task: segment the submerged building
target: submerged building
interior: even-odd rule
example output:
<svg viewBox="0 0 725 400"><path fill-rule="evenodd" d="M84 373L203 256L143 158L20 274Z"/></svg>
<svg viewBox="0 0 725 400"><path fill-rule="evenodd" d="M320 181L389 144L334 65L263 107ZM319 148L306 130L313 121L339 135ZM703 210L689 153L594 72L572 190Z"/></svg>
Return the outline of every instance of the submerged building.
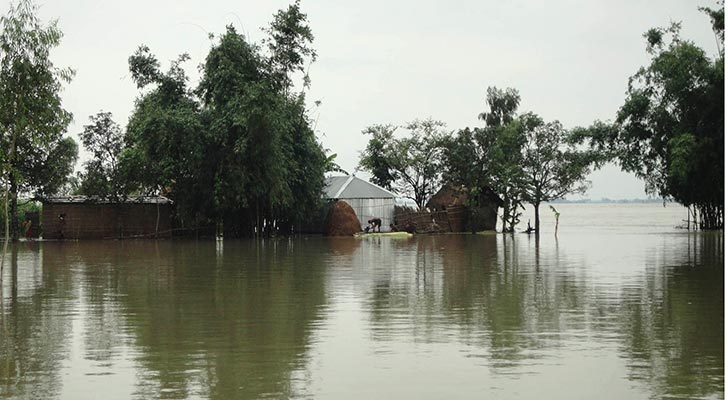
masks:
<svg viewBox="0 0 725 400"><path fill-rule="evenodd" d="M171 237L171 201L165 197L138 196L128 198L122 201L112 201L83 196L68 196L43 199L42 216L42 238L47 239L105 239Z"/></svg>

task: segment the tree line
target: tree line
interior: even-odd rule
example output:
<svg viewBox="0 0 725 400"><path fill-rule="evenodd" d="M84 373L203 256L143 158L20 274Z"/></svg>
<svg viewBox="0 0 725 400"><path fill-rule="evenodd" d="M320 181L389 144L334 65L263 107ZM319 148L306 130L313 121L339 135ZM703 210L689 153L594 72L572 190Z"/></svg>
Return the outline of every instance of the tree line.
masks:
<svg viewBox="0 0 725 400"><path fill-rule="evenodd" d="M122 200L132 195L165 195L175 202L176 219L182 227L214 226L222 220L225 236L249 236L274 230L291 232L318 210L324 183L324 173L334 167L334 155L328 156L315 136L305 103L305 91L311 83L305 68L317 58L312 45L314 37L298 1L275 13L261 44L251 42L231 25L219 36L209 35L214 44L200 67L202 76L198 85L191 87L183 65L190 57L182 53L166 70L147 46L141 45L128 59L130 73L140 92L125 130L114 121L110 112L100 112L93 116L80 134L81 141L91 155L78 177L71 174L77 157L77 147L72 139L61 136L70 122L71 116L60 104L61 83L71 77L70 73L55 68L48 57L51 49L59 44L61 33L55 21L45 28L37 18L37 7L31 0L21 0L3 20L2 46L17 52L3 51L2 101L15 107L2 107L3 143L11 150L2 162L10 215L17 215L18 194L32 194L36 199L59 193L81 194L100 200ZM9 218L11 237L18 238L17 218ZM299 91L292 82L301 75L303 82Z"/></svg>
<svg viewBox="0 0 725 400"><path fill-rule="evenodd" d="M372 174L371 180L381 186L402 193L415 202L419 209L424 209L428 200L444 182L464 187L469 191L469 206L483 206L486 201L483 195L488 187L503 199L501 219L503 232L512 232L518 223L525 202L531 204L535 213L534 230L539 233L540 223L539 206L544 202L562 198L566 195L586 191L586 178L592 167L604 161L596 152L577 149L572 139L573 135L557 121L547 122L532 112L517 113L520 102L519 92L511 87L504 90L489 86L487 94L488 111L480 113L479 119L485 124L481 127L467 128L452 132L446 131L444 123L431 118L414 121L403 126L409 134L400 138L395 136L396 127L392 125L373 125L362 132L371 136L367 146L361 155L359 168Z"/></svg>
<svg viewBox="0 0 725 400"><path fill-rule="evenodd" d="M644 34L651 65L640 68L629 80L625 101L612 121L596 121L589 126L566 129L557 121L547 122L533 112L517 113L521 95L514 89L488 88L486 99L488 110L478 115L484 126L447 131L444 123L430 118L397 126L392 124L372 125L361 132L371 137L361 155L358 168L371 173L373 182L413 200L421 210L443 182L462 186L468 189L470 206L482 205L481 193L489 187L504 200L501 214L502 232L512 232L519 222L522 209L527 202L534 207L536 233L540 227L539 205L543 202L561 199L566 195L584 192L587 188L586 175L607 162L613 162L645 181L647 193L678 202L687 207L701 229L723 229L723 10L721 1L718 9L700 8L710 19L717 45L717 54L712 58L701 48L679 36L680 24L651 29ZM399 130L407 131L404 135L396 135Z"/></svg>
<svg viewBox="0 0 725 400"><path fill-rule="evenodd" d="M176 218L183 227L207 226L223 221L225 235L249 236L273 229L290 233L319 208L325 172L335 169L334 155L329 156L315 136L305 102L305 92L311 83L305 67L315 60L314 36L298 1L274 14L262 43L253 43L229 25L222 34L210 37L214 44L200 67L201 81L192 87L183 65L190 57L183 53L165 70L150 49L142 44L128 59L130 73L140 92L126 127L117 124L109 111L92 115L79 137L91 156L78 176L72 175L79 151L74 140L64 135L73 117L62 105L60 93L76 72L55 65L49 55L63 37L56 20L45 24L37 17L38 6L31 0L19 0L0 21L0 145L0 182L4 187L3 205L6 237L18 238L18 195L40 199L63 193L83 194L99 199L121 200L132 195L165 195L176 202ZM630 78L625 101L613 121L595 121L591 126L569 129L530 112L519 112L520 95L515 89L488 88L487 110L479 115L483 126L449 131L442 122L432 119L416 120L400 127L382 124L364 129L370 138L359 165L371 173L376 184L398 191L422 206L443 181L467 186L474 201L489 186L503 199L502 230L511 232L518 223L524 203L532 204L537 216L540 203L585 190L587 173L610 159L647 182L647 192L680 202L697 214L701 229L723 228L723 9L700 8L710 18L719 48L715 57L679 35L679 24L651 30L644 34L651 60Z"/></svg>

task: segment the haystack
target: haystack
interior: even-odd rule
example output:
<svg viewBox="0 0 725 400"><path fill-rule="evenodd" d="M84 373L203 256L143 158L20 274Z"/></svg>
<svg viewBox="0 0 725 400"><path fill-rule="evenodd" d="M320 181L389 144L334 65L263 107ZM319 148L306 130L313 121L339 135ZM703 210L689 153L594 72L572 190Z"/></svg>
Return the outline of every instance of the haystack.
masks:
<svg viewBox="0 0 725 400"><path fill-rule="evenodd" d="M352 236L356 233L360 232L361 228L359 220L353 208L347 203L341 200L339 200L332 203L329 210L325 221L324 232L325 236Z"/></svg>

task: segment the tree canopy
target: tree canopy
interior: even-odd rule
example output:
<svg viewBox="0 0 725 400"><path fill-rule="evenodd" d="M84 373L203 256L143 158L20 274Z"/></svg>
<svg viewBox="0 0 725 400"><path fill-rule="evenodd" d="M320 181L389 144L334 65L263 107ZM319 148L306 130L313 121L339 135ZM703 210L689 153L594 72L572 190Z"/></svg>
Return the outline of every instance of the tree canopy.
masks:
<svg viewBox="0 0 725 400"><path fill-rule="evenodd" d="M700 212L700 227L708 229L723 228L723 108L723 10L700 9L710 17L717 44L717 54L713 57L708 56L706 51L680 36L680 23L674 23L665 28L652 28L645 33L646 49L651 58L649 65L642 67L630 78L625 101L619 110L613 123L597 122L587 129L577 132L578 141L587 142L594 151L616 159L623 169L633 173L646 182L646 192L671 199Z"/></svg>
<svg viewBox="0 0 725 400"><path fill-rule="evenodd" d="M359 168L371 173L373 182L415 202L419 209L424 209L427 202L440 186L441 168L441 143L448 134L443 122L429 118L424 120L415 120L403 125L408 135L398 138L394 134L398 127L391 125L374 125L364 129L363 134L370 134L371 138L366 148L361 154Z"/></svg>
<svg viewBox="0 0 725 400"><path fill-rule="evenodd" d="M80 138L83 145L92 154L92 158L84 163L85 171L80 174L79 192L84 195L102 198L118 199L124 195L126 191L119 163L119 157L123 147L123 134L119 125L113 120L110 112L100 112L90 118L90 124L84 126L84 130L80 134Z"/></svg>
<svg viewBox="0 0 725 400"><path fill-rule="evenodd" d="M485 127L460 130L456 135L445 141L443 155L446 179L469 189L475 194L481 192L488 187L501 196L503 201L502 231L511 233L519 221L524 201L534 205L536 232L540 228L538 208L542 202L563 198L567 194L580 192L585 189L584 178L589 172L592 159L587 152L581 151L570 145L570 135L559 122L546 123L537 115L529 112L517 115L520 96L517 90L510 88L503 90L491 86L487 91L488 111L478 115L486 123Z"/></svg>
<svg viewBox="0 0 725 400"><path fill-rule="evenodd" d="M540 222L539 207L542 202L560 199L569 194L583 193L587 188L586 176L591 172L590 167L592 161L587 152L576 149L571 143L571 136L569 131L565 130L559 120L547 123L540 117L532 113L527 113L520 116L517 122L524 139L522 151L522 190L523 198L534 207L535 217L535 228L537 235L540 230Z"/></svg>
<svg viewBox="0 0 725 400"><path fill-rule="evenodd" d="M503 90L493 87L488 87L486 100L489 110L479 114L479 119L485 122L486 127L465 128L444 142L443 149L444 178L448 181L466 187L472 192L474 201L477 193L483 193L487 187L500 195L503 201L503 211L501 217L503 232L512 231L518 222L522 205L521 189L522 185L521 152L523 137L513 124L520 101L520 96L517 90L510 88Z"/></svg>
<svg viewBox="0 0 725 400"><path fill-rule="evenodd" d="M189 56L183 55L173 62L168 72L161 72L160 64L147 47L141 46L129 59L130 70L139 88L150 86L151 90L140 96L129 123L125 140L127 145L121 154L121 163L141 188L154 193L163 193L177 201L181 219L194 226L223 221L226 235L249 235L272 229L290 231L316 210L321 198L325 169L334 166L315 137L306 111L304 91L294 92L293 74L302 70L305 60L313 61L315 57L311 44L313 37L305 15L300 11L299 2L276 14L268 30L267 53L229 26L210 51L201 67L202 79L195 89L188 88L188 80L181 65ZM305 77L303 87L309 86L309 78Z"/></svg>
<svg viewBox="0 0 725 400"><path fill-rule="evenodd" d="M22 0L12 6L8 14L0 19L0 146L8 150L0 156L1 178L6 188L6 205L9 209L10 218L5 218L9 223L5 230L16 240L19 233L17 217L17 201L20 193L43 197L55 194L62 186L70 175L77 157L77 146L72 139L63 136L72 118L71 114L62 107L60 95L64 82L70 81L74 71L56 67L50 58L51 50L59 45L63 34L54 20L46 25L37 16L38 7L32 0Z"/></svg>

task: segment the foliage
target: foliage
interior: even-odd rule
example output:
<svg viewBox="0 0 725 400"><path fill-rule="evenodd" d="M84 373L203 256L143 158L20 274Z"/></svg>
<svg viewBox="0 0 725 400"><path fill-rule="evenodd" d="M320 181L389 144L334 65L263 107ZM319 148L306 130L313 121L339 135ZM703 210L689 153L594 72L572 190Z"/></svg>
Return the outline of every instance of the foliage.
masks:
<svg viewBox="0 0 725 400"><path fill-rule="evenodd" d="M40 214L42 211L42 205L39 201L28 200L24 201L22 200L18 202L17 209L17 218L21 223L25 220L28 213L34 212ZM5 223L5 216L2 214L0 214L0 226L3 226ZM4 203L2 199L0 199L0 209L4 207Z"/></svg>
<svg viewBox="0 0 725 400"><path fill-rule="evenodd" d="M198 102L193 97L187 86L188 79L181 65L189 56L183 55L172 62L168 72L161 72L159 63L146 46L141 46L129 59L130 69L134 80L141 89L151 84L156 86L137 100L135 109L129 120L124 140L126 146L119 155L119 174L122 180L131 183L125 190L134 190L142 194L166 195L177 201L177 209L183 216L196 222L199 213L211 206L206 195L213 181L201 175L205 172L203 162L207 154L203 144L204 136Z"/></svg>
<svg viewBox="0 0 725 400"><path fill-rule="evenodd" d="M111 198L117 200L124 195L125 189L120 172L119 157L123 147L123 135L120 127L113 121L111 112L99 112L94 116L90 116L90 124L84 126L84 131L79 134L84 147L92 154L92 159L85 162L85 172L80 175L80 185L79 190L80 194L102 198Z"/></svg>
<svg viewBox="0 0 725 400"><path fill-rule="evenodd" d="M181 219L195 225L224 221L225 235L249 235L275 229L289 231L317 209L320 202L326 168L334 168L334 157L328 157L316 139L306 112L304 93L293 92L291 73L302 70L304 60L316 57L310 46L313 36L298 2L284 10L279 11L267 32L268 56L230 25L210 51L201 67L202 78L197 88L189 90L187 77L180 65L189 57L183 54L165 74L160 71L160 64L147 47L141 46L129 60L130 69L139 89L150 85L152 89L140 97L129 123L126 138L127 147L121 152L120 163L124 176L147 192L164 193L176 201Z"/></svg>
<svg viewBox="0 0 725 400"><path fill-rule="evenodd" d="M510 88L503 90L490 86L487 90L487 102L489 106L489 111L480 113L478 119L485 121L486 125L490 127L500 127L506 125L514 119L516 112L520 103L520 94L516 89Z"/></svg>
<svg viewBox="0 0 725 400"><path fill-rule="evenodd" d="M307 23L306 14L302 13L300 7L300 0L297 0L285 10L279 10L274 16L269 28L263 30L270 36L263 42L267 44L270 55L267 60L276 81L287 93L292 84L291 74L296 71L304 72L304 63L307 58L313 63L317 56L316 51L310 46L314 39L311 29ZM306 88L310 83L309 76L305 74L303 83Z"/></svg>
<svg viewBox="0 0 725 400"><path fill-rule="evenodd" d="M366 127L361 133L371 136L365 150L361 155L359 166L358 168L365 170L372 174L371 179L372 182L388 190L392 190L392 186L396 178L394 168L394 162L393 143L395 140L394 134L397 129L396 126L389 124L384 125L379 124Z"/></svg>
<svg viewBox="0 0 725 400"><path fill-rule="evenodd" d="M502 228L504 232L512 231L518 222L522 205L521 191L522 181L521 156L522 136L515 121L516 112L520 99L518 91L510 88L502 90L490 86L487 90L487 101L490 111L479 114L479 119L485 121L486 126L482 128L465 128L445 142L443 156L446 171L444 175L446 180L469 188L474 195L483 192L487 186L501 196L503 201Z"/></svg>
<svg viewBox="0 0 725 400"><path fill-rule="evenodd" d="M533 205L535 213L535 228L537 235L540 231L539 205L543 202L560 199L569 194L586 192L587 185L584 179L590 172L591 160L589 153L578 151L571 143L570 133L564 129L560 122L556 121L547 123L538 116L532 113L525 113L519 117L517 122L525 139L522 150L523 185L522 190L524 199Z"/></svg>
<svg viewBox="0 0 725 400"><path fill-rule="evenodd" d="M404 127L408 132L407 136L400 138L393 136L398 127L390 125L374 125L365 129L362 133L373 135L361 155L359 168L371 173L373 182L381 186L392 190L414 201L419 209L423 209L428 200L440 186L441 168L441 147L448 134L445 130L445 123L429 118L424 120L417 120L407 123Z"/></svg>
<svg viewBox="0 0 725 400"><path fill-rule="evenodd" d="M710 16L718 45L718 53L714 59L709 58L704 50L680 37L680 23L674 23L666 28L652 28L644 34L652 61L630 78L625 102L618 112L614 123L608 124L599 122L576 133L578 142L587 142L594 152L607 153L609 157L616 158L624 170L631 172L646 182L646 192L666 198L671 198L686 206L692 206L700 212L702 228L722 228L723 202L723 46L723 10L700 9Z"/></svg>
<svg viewBox="0 0 725 400"><path fill-rule="evenodd" d="M50 59L50 50L59 45L62 34L55 20L44 26L37 16L38 6L30 0L21 0L18 4L12 5L8 14L0 19L1 32L0 39L0 145L9 151L2 156L2 179L7 187L10 212L11 234L14 239L18 237L19 229L17 218L17 197L20 192L42 197L54 194L62 187L71 171L77 156L77 146L72 139L62 137L71 119L71 114L62 107L60 96L63 82L69 82L73 74L73 70L57 68Z"/></svg>

